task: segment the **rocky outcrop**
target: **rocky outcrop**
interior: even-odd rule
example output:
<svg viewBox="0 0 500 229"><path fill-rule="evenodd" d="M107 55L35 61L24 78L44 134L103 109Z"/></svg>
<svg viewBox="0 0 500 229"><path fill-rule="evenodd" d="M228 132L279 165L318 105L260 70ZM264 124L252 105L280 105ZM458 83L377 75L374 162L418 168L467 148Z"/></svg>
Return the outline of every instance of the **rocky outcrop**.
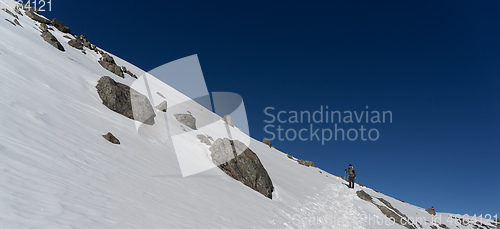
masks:
<svg viewBox="0 0 500 229"><path fill-rule="evenodd" d="M209 149L211 152L212 161L223 171L232 178L241 182L247 186L267 197L272 199L272 193L274 189L271 178L255 153L249 149L246 145L237 140L230 140L225 138L223 139L217 139Z"/></svg>
<svg viewBox="0 0 500 229"><path fill-rule="evenodd" d="M158 105L155 107L157 109L164 112L167 112L167 101L164 101L162 102Z"/></svg>
<svg viewBox="0 0 500 229"><path fill-rule="evenodd" d="M39 26L39 27L42 32L48 31L48 27L47 24L43 23L42 22Z"/></svg>
<svg viewBox="0 0 500 229"><path fill-rule="evenodd" d="M436 215L436 213L434 209L430 208L426 209L425 209L428 213L432 215Z"/></svg>
<svg viewBox="0 0 500 229"><path fill-rule="evenodd" d="M45 41L61 51L65 51L64 47L61 45L57 39L57 38L54 37L53 34L48 31L43 31L41 35L41 36Z"/></svg>
<svg viewBox="0 0 500 229"><path fill-rule="evenodd" d="M202 134L197 135L196 136L200 141L200 142L210 146L211 144L212 146L212 144L207 136Z"/></svg>
<svg viewBox="0 0 500 229"><path fill-rule="evenodd" d="M297 159L292 156L288 154L287 153L287 157L292 160L296 161L298 164L303 165L309 167L315 167L316 169L316 166L314 162L312 161L305 160L299 159ZM266 140L265 138L264 141Z"/></svg>
<svg viewBox="0 0 500 229"><path fill-rule="evenodd" d="M409 229L414 229L414 227L410 225L405 223L406 222L402 217L395 213L385 206L380 205L376 205L382 213L392 221L405 227Z"/></svg>
<svg viewBox="0 0 500 229"><path fill-rule="evenodd" d="M50 24L52 24L53 23L49 20L37 14L35 11L31 10L27 10L26 12L25 10L25 14L32 19L41 23Z"/></svg>
<svg viewBox="0 0 500 229"><path fill-rule="evenodd" d="M130 71L124 66L121 66L121 68L122 72L126 73L132 77L137 79L138 77Z"/></svg>
<svg viewBox="0 0 500 229"><path fill-rule="evenodd" d="M114 144L120 144L120 142L112 133L108 132L107 134L103 135L102 135L105 139Z"/></svg>
<svg viewBox="0 0 500 229"><path fill-rule="evenodd" d="M368 194L362 190L358 191L356 193L359 198L366 201L371 202L372 202L372 197Z"/></svg>
<svg viewBox="0 0 500 229"><path fill-rule="evenodd" d="M74 39L68 38L71 39L68 43L68 44L77 49L78 49L82 50L84 46L85 47L95 51L96 48L94 44L93 46L85 37L85 35L79 35L81 36L76 36ZM107 57L106 56L106 61L110 61L110 65L111 64L115 63L111 56ZM110 58L112 59L109 59Z"/></svg>
<svg viewBox="0 0 500 229"><path fill-rule="evenodd" d="M176 120L185 125L189 127L194 130L197 130L196 123L196 118L190 114L174 114L174 116L176 119Z"/></svg>
<svg viewBox="0 0 500 229"><path fill-rule="evenodd" d="M64 33L71 33L69 27L66 26L63 22L59 21L55 18L51 20L51 22L53 26L59 30L60 31Z"/></svg>
<svg viewBox="0 0 500 229"><path fill-rule="evenodd" d="M267 139L263 139L263 141L262 142L270 147L272 147L271 141Z"/></svg>
<svg viewBox="0 0 500 229"><path fill-rule="evenodd" d="M401 225L409 229L416 229L412 224L411 220L409 220L407 216L399 211L399 210L393 207L389 202L382 198L378 198L378 199L387 206L376 205L381 211L381 212L389 218L394 220L396 223Z"/></svg>
<svg viewBox="0 0 500 229"><path fill-rule="evenodd" d="M362 190L356 192L357 196L361 199L371 203L375 205L382 213L394 222L405 227L409 229L416 229L412 224L411 220L404 214L397 209L393 207L391 203L382 198L378 198L379 201L383 203L383 205L380 205L374 202L372 196L371 196L364 191Z"/></svg>
<svg viewBox="0 0 500 229"><path fill-rule="evenodd" d="M299 160L298 159L298 163L305 166L310 167L316 167L315 163L313 161L301 160L303 159Z"/></svg>
<svg viewBox="0 0 500 229"><path fill-rule="evenodd" d="M82 41L78 38L74 39L72 39L69 41L68 42L69 45L77 49L78 49L82 50L83 48L83 46Z"/></svg>
<svg viewBox="0 0 500 229"><path fill-rule="evenodd" d="M75 37L81 42L83 46L92 50L95 50L96 48L96 46L91 44L90 41L87 40L85 35L82 35Z"/></svg>
<svg viewBox="0 0 500 229"><path fill-rule="evenodd" d="M115 62L112 56L111 56L106 53L104 53L98 62L102 67L115 74L123 78L125 78L121 69Z"/></svg>
<svg viewBox="0 0 500 229"><path fill-rule="evenodd" d="M223 118L224 121L230 126L234 127L234 123L232 119L229 115L225 115Z"/></svg>
<svg viewBox="0 0 500 229"><path fill-rule="evenodd" d="M151 125L155 124L154 119L156 115L148 98L145 96L126 85L116 82L112 78L105 76L99 80L97 86L96 84L97 91L104 105L110 109L131 119L139 121L145 124Z"/></svg>
<svg viewBox="0 0 500 229"><path fill-rule="evenodd" d="M104 52L96 47L93 49L97 54L103 55L104 53ZM92 47L94 47L93 45Z"/></svg>

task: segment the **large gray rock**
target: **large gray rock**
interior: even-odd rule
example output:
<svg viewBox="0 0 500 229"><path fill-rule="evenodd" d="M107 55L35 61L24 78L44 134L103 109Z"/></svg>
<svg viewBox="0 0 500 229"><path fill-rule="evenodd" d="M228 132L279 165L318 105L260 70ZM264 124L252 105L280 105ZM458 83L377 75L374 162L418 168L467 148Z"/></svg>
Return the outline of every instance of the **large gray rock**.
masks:
<svg viewBox="0 0 500 229"><path fill-rule="evenodd" d="M174 114L174 116L176 119L178 121L194 130L197 130L196 123L196 118L190 114Z"/></svg>
<svg viewBox="0 0 500 229"><path fill-rule="evenodd" d="M115 62L112 56L111 56L106 53L104 53L98 62L102 67L115 74L123 78L125 78L121 69Z"/></svg>
<svg viewBox="0 0 500 229"><path fill-rule="evenodd" d="M42 38L47 42L53 46L61 51L65 51L64 47L63 47L57 39L48 31L43 31L41 35Z"/></svg>
<svg viewBox="0 0 500 229"><path fill-rule="evenodd" d="M25 14L32 19L41 23L50 24L52 24L53 23L49 20L39 15L35 12L33 11L28 11L30 10L26 11L25 10Z"/></svg>
<svg viewBox="0 0 500 229"><path fill-rule="evenodd" d="M126 85L117 82L108 76L104 76L99 80L97 86L96 84L97 91L104 105L110 109L131 119L139 121L145 124L152 125L156 122L154 122L155 113L148 98L145 96Z"/></svg>
<svg viewBox="0 0 500 229"><path fill-rule="evenodd" d="M59 21L58 21L55 17L52 21L53 26L57 28L60 31L64 33L71 33L69 27L66 26L63 22Z"/></svg>
<svg viewBox="0 0 500 229"><path fill-rule="evenodd" d="M232 119L229 115L225 115L223 118L224 121L230 126L234 127L234 123Z"/></svg>
<svg viewBox="0 0 500 229"><path fill-rule="evenodd" d="M269 198L272 199L272 193L274 189L271 178L255 153L249 149L246 145L237 140L230 140L226 138L222 139L218 138L209 149L211 152L212 162L228 175L256 191Z"/></svg>

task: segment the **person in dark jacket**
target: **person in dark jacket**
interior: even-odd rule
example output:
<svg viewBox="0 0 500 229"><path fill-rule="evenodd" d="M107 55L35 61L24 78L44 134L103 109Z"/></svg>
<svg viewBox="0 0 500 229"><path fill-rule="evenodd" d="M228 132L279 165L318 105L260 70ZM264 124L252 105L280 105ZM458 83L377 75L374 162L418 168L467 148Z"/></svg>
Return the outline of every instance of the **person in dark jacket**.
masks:
<svg viewBox="0 0 500 229"><path fill-rule="evenodd" d="M349 164L349 166L345 171L348 175L349 188L354 188L354 186L355 180L354 182L356 175L356 171L353 167L352 164Z"/></svg>

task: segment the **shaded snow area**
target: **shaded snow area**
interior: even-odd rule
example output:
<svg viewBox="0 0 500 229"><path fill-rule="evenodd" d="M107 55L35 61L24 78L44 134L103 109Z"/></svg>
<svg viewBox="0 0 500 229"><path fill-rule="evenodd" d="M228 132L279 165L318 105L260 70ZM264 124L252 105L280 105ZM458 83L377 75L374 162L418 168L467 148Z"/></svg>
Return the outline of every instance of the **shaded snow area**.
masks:
<svg viewBox="0 0 500 229"><path fill-rule="evenodd" d="M387 228L408 228L398 224L387 223L388 218L376 205L384 205L380 198L390 203L400 213L411 219L422 218L422 221L412 220L411 228L444 228L433 222L438 216L448 228L493 228L493 221L482 219L484 225L446 222L447 213L429 214L422 208L405 203L359 185L354 189L348 189L344 180L317 168L304 166L288 158L286 154L247 136L236 127L229 126L218 116L166 84L149 75L152 86L150 98L153 108L167 100L165 111L156 109L155 125L144 125L115 112L103 105L96 89L97 82L103 76L108 76L117 82L131 86L138 80L125 73L123 78L102 67L98 62L102 54L85 47L81 51L67 44L73 36L48 25L49 30L66 50L62 52L41 38L40 23L30 19L22 9L23 16L10 7L20 25L9 23L16 18L5 11L0 12L0 228L194 228ZM212 163L208 144L225 137L237 139L247 145L258 157L270 176L274 189L271 200L229 176ZM139 76L144 76L146 72L111 54L116 64ZM191 114L196 120L196 131L175 119L175 114ZM121 144L113 144L102 137L110 131ZM373 198L372 202L360 199L357 192L362 190ZM138 87L138 91L147 95L147 92ZM197 138L202 135L205 144ZM185 171L191 176L182 176Z"/></svg>

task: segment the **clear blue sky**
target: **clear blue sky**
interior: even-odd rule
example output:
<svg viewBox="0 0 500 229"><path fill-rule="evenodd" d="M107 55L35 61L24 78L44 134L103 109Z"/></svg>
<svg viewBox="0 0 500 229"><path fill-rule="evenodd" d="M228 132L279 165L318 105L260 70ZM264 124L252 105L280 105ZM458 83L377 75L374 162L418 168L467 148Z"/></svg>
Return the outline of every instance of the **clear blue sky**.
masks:
<svg viewBox="0 0 500 229"><path fill-rule="evenodd" d="M55 17L67 24L75 34L85 34L91 42L146 70L150 70L167 62L197 53L210 91L228 91L240 94L245 100L252 137L259 139L269 136L263 130L267 118L262 110L270 105L279 110L316 110L321 105L327 105L333 110L364 110L366 105L375 110L392 110L394 123L373 126L380 130L380 140L373 142L356 141L352 142L331 141L326 143L293 141L272 141L276 147L297 157L315 161L316 165L332 173L341 175L350 162L359 171L357 181L389 195L422 207L435 206L438 211L467 214L499 214L500 170L500 128L500 1L366 1L338 0L311 3L304 1L137 1L103 1L89 0L79 3L55 0L52 4L52 11L43 14L51 18Z"/></svg>

